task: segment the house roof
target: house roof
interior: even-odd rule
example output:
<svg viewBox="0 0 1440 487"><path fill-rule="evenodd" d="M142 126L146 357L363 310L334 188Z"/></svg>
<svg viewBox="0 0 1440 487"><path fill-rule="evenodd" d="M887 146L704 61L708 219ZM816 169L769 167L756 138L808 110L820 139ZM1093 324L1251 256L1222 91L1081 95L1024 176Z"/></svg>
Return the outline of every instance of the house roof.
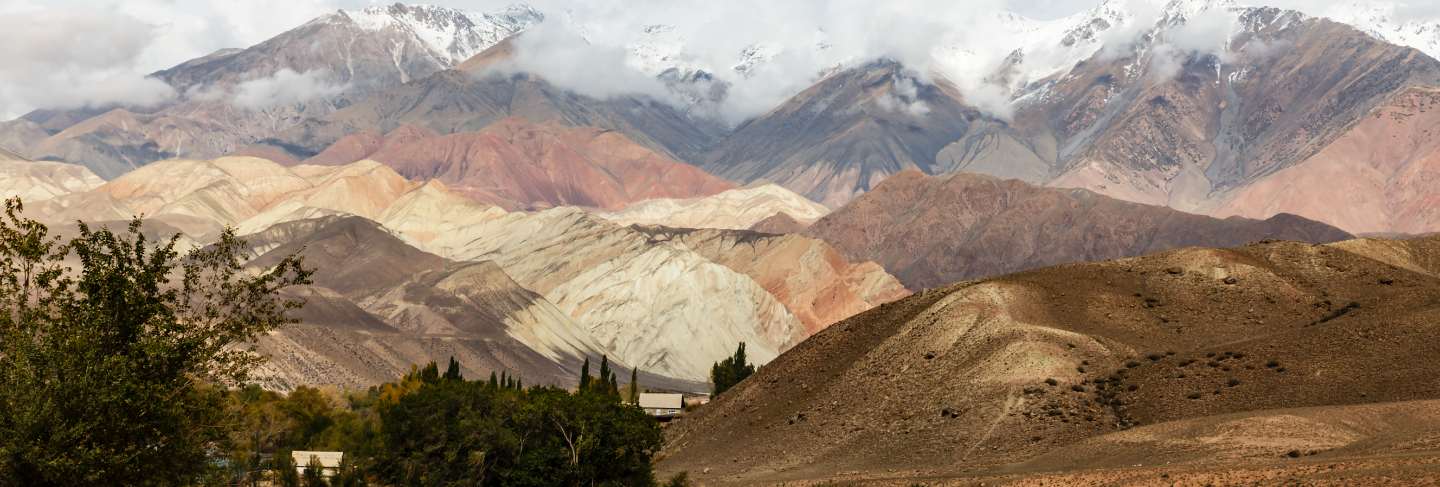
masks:
<svg viewBox="0 0 1440 487"><path fill-rule="evenodd" d="M641 393L638 401L641 408L650 409L683 409L683 395L678 393Z"/></svg>
<svg viewBox="0 0 1440 487"><path fill-rule="evenodd" d="M307 467L310 463L312 457L318 458L322 468L338 468L343 457L343 452L315 451L292 451L292 457L297 467Z"/></svg>

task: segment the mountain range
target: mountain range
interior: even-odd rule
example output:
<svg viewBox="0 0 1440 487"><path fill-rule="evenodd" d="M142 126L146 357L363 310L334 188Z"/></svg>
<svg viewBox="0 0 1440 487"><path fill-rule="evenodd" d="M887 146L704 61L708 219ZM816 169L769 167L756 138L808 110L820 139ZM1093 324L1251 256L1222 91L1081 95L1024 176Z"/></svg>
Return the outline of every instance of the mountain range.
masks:
<svg viewBox="0 0 1440 487"><path fill-rule="evenodd" d="M602 354L677 388L700 389L710 366L744 341L757 364L769 362L835 322L926 289L1060 264L1131 257L1193 246L1225 248L1275 238L1323 245L1365 234L1421 234L1440 231L1440 149L1433 131L1440 86L1435 25L1405 22L1385 9L1343 7L1325 17L1217 0L1172 0L1147 13L1119 0L1046 22L1004 13L992 22L1010 35L992 45L933 45L930 68L890 58L842 59L776 105L741 121L716 118L714 108L736 94L723 80L758 73L806 49L824 53L827 43L788 47L756 42L722 66L700 63L680 30L650 25L626 51L627 60L673 92L587 95L562 81L519 69L526 34L555 17L523 4L485 13L399 4L330 13L253 46L224 50L153 73L180 95L155 107L115 106L36 111L0 124L0 188L47 222L123 221L137 214L202 246L229 225L252 239L256 267L302 245L322 267L303 324L257 344L279 357L269 379L280 388L335 379L348 385L375 383L417 362L463 353L472 372L509 368L543 382L565 382L584 358ZM985 70L963 77L935 66Z"/></svg>

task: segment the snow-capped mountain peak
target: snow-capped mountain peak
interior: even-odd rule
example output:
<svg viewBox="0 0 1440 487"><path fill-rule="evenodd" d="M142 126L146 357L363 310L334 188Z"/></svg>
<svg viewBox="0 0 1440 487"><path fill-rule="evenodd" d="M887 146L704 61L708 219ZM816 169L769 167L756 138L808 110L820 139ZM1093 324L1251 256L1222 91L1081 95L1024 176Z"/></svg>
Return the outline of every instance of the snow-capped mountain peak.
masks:
<svg viewBox="0 0 1440 487"><path fill-rule="evenodd" d="M1400 18L1397 5L1389 3L1378 3L1371 1L1355 1L1333 6L1326 10L1311 13L1329 18L1338 22L1349 24L1379 40L1420 50L1433 58L1440 59L1440 21L1407 19Z"/></svg>
<svg viewBox="0 0 1440 487"><path fill-rule="evenodd" d="M367 31L397 30L410 33L439 60L449 65L454 65L543 20L543 14L528 5L516 4L494 13L476 12L431 5L411 5L396 3L389 5L373 6L358 10L343 10L328 18L329 21L346 20Z"/></svg>

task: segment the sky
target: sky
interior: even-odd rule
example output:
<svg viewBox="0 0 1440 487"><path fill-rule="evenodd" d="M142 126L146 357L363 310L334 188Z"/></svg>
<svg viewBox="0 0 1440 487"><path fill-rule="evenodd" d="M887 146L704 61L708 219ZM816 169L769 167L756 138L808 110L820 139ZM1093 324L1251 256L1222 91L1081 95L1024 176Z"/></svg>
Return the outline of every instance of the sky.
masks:
<svg viewBox="0 0 1440 487"><path fill-rule="evenodd" d="M66 108L114 103L155 104L175 95L163 84L144 75L220 49L249 46L339 8L358 8L378 3L366 0L0 0L0 87L0 119L10 119L37 107ZM904 56L926 48L922 44L953 33L956 22L975 21L971 32L951 41L969 45L985 45L984 12L1008 9L1036 19L1052 19L1082 11L1099 0L899 0L891 2L864 0L740 0L721 2L705 0L533 0L544 11L568 11L592 23L593 35L604 37L606 26L634 24L637 18L703 18L711 21L694 24L693 31L715 41L712 46L699 46L733 55L736 47L726 43L747 31L772 35L778 32L812 37L814 26L848 34L827 41L844 44L848 51ZM1418 18L1440 18L1440 0L1400 0L1400 13ZM510 0L431 0L427 3L484 11L499 9ZM1328 5L1356 0L1244 0L1321 12ZM757 100L769 100L757 92Z"/></svg>

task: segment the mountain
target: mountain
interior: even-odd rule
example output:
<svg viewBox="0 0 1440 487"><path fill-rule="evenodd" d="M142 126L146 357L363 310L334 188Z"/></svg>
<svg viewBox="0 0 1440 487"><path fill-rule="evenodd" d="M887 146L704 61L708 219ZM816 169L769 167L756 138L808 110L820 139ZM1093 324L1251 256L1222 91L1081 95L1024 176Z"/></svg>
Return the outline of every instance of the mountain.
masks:
<svg viewBox="0 0 1440 487"><path fill-rule="evenodd" d="M235 85L273 75L283 68L302 73L317 71L323 72L327 81L344 86L351 92L370 92L425 77L451 67L542 20L543 15L531 7L517 4L492 13L472 12L444 7L396 3L389 5L377 5L358 10L342 10L320 17L249 48L225 50L153 74L183 93L191 90Z"/></svg>
<svg viewBox="0 0 1440 487"><path fill-rule="evenodd" d="M488 262L454 262L414 249L370 220L351 216L335 216L283 223L244 238L258 254L247 265L263 269L298 251L315 270L314 284L298 292L308 303L299 311L300 325L284 327L261 338L258 349L272 356L262 380L288 389L296 385L338 384L359 388L395 378L413 364L456 357L471 376L480 377L491 371L508 371L533 383L572 384L583 359L605 353L572 320L539 295L517 285L498 266Z"/></svg>
<svg viewBox="0 0 1440 487"><path fill-rule="evenodd" d="M1326 185L1306 185L1302 201L1276 201L1288 195L1267 196L1292 178L1275 174L1312 163L1322 167L1302 171L1359 180L1367 194L1416 186L1426 172L1408 161L1426 159L1424 134L1395 130L1417 153L1398 153L1388 139L1344 136L1369 117L1397 116L1394 108L1420 104L1415 98L1440 86L1440 62L1415 49L1388 43L1354 27L1284 9L1241 7L1229 1L1176 0L1155 9L1154 16L1131 10L1138 6L1114 0L1074 16L1043 22L1007 14L995 25L1016 34L996 48L1011 54L984 79L1010 99L1006 111L994 108L993 100L969 99L940 73L914 73L892 62L875 62L837 71L767 114L748 121L707 153L703 168L741 183L767 179L836 208L902 169L916 169L928 174L973 172L1053 186L1089 189L1108 196L1199 213L1267 217L1289 211L1356 232L1420 232L1440 229L1412 208L1425 205L1423 194L1384 198L1388 217L1361 223L1343 205L1327 206ZM941 46L933 54L945 63L983 74L988 67L967 46ZM1391 174L1397 165L1411 166L1414 175L1398 173L1388 189L1366 167L1382 167L1381 174ZM1355 159L1359 168L1326 169L1327 151ZM1248 189L1271 177L1270 190Z"/></svg>
<svg viewBox="0 0 1440 487"><path fill-rule="evenodd" d="M72 193L87 191L103 184L102 180L82 166L57 162L29 161L11 152L0 148L0 200L19 196L24 203L33 203Z"/></svg>
<svg viewBox="0 0 1440 487"><path fill-rule="evenodd" d="M1339 2L1315 13L1345 24L1351 25L1378 39L1394 44L1410 47L1423 52L1432 58L1440 59L1440 22L1424 18L1413 18L1403 10L1409 5L1384 2L1371 2L1354 1L1346 3Z"/></svg>
<svg viewBox="0 0 1440 487"><path fill-rule="evenodd" d="M693 118L676 107L645 97L617 96L602 100L575 94L531 75L506 73L482 67L476 72L448 70L383 91L324 116L308 118L278 133L269 141L306 158L317 153L349 134L367 131L385 133L403 125L423 128L441 134L474 132L503 119L515 117L534 122L553 122L565 125L616 131L644 146L673 159L689 161L723 134L724 128L717 123Z"/></svg>
<svg viewBox="0 0 1440 487"><path fill-rule="evenodd" d="M1290 456L1311 455L1322 465L1346 465L1379 455L1431 450L1440 419L1429 410L1440 396L1433 365L1410 359L1435 352L1438 278L1411 268L1433 268L1438 242L1431 238L1380 244L1373 252L1394 257L1386 263L1364 256L1377 240L1325 245L1273 241L1232 249L1189 248L1136 258L1046 268L925 291L835 324L795 347L701 409L667 428L667 454L658 467L663 474L687 470L706 485L749 485L799 481L877 482L919 478L975 484L987 477L1034 475L1099 479L1110 474L1109 482L1181 482L1203 475L1254 483L1300 466ZM1388 474L1348 470L1351 482ZM1378 423L1359 419L1391 413ZM1406 248L1415 261L1392 251Z"/></svg>
<svg viewBox="0 0 1440 487"><path fill-rule="evenodd" d="M14 149L32 158L81 163L108 180L151 161L172 158L208 159L234 153L309 119L321 117L386 89L440 72L541 20L539 11L518 5L493 13L479 13L434 6L410 6L398 4L331 13L245 49L225 49L154 73L150 76L170 85L179 97L155 108L110 107L96 114L92 109L36 112L23 117L44 129L46 137L38 140L32 126L0 126L0 141L25 142Z"/></svg>
<svg viewBox="0 0 1440 487"><path fill-rule="evenodd" d="M424 249L455 260L488 260L497 263L521 285L541 294L587 329L615 358L649 372L693 381L706 381L711 364L733 353L738 342L745 342L752 361L761 365L807 336L803 324L779 301L751 277L714 262L688 248L655 239L635 229L620 226L575 208L557 208L533 213L493 211L483 214L455 203L453 194L444 203L413 201L415 207L438 208L441 214L427 221L416 218L417 212L395 212L379 220Z"/></svg>
<svg viewBox="0 0 1440 487"><path fill-rule="evenodd" d="M657 240L677 243L713 261L749 276L787 307L805 326L805 335L809 336L839 320L910 294L908 290L876 263L870 262L852 263L823 241L798 235L767 235L744 230L702 229L684 229L638 225L634 228Z"/></svg>
<svg viewBox="0 0 1440 487"><path fill-rule="evenodd" d="M985 124L982 113L965 105L956 89L948 85L920 83L900 65L892 62L878 62L859 68L839 72L823 80L763 116L744 123L710 152L702 166L712 173L740 182L771 181L828 206L837 207L877 184L887 175L906 169L920 168L928 173L940 172L936 156L943 147Z"/></svg>
<svg viewBox="0 0 1440 487"><path fill-rule="evenodd" d="M347 137L338 142L343 148L324 152L315 158L327 157L372 143L376 151L362 156L394 167L401 175L414 180L441 180L452 190L480 201L508 208L527 208L571 205L615 209L636 201L658 198L707 196L734 187L731 183L709 175L695 167L671 159L639 145L617 132L585 127L573 127L552 123L535 124L518 118L506 118L474 132L435 136L388 135L380 142L361 140L365 135Z"/></svg>
<svg viewBox="0 0 1440 487"><path fill-rule="evenodd" d="M1395 232L1421 234L1440 230L1440 196L1434 190L1440 182L1440 146L1435 128L1440 116L1440 88L1415 87L1400 93L1369 113L1323 149L1303 161L1231 192L1213 213L1220 216L1264 217L1279 213L1310 215L1319 220L1358 233Z"/></svg>
<svg viewBox="0 0 1440 487"><path fill-rule="evenodd" d="M1166 65L1164 43L1105 64L1095 57L1046 89L1049 102L1024 111L1016 119L1028 124L1044 118L1047 132L1060 141L1057 175L1049 184L1085 188L1127 200L1168 205L1187 211L1205 210L1216 199L1283 169L1301 163L1329 145L1370 112L1413 86L1440 85L1440 63L1417 51L1380 42L1348 26L1276 9L1239 9L1226 11L1240 26L1222 54L1169 58L1179 65ZM1168 70L1177 70L1160 84L1154 81Z"/></svg>
<svg viewBox="0 0 1440 487"><path fill-rule="evenodd" d="M413 249L387 260L417 265L443 258L447 268L490 261L519 286L543 297L610 356L650 374L681 380L686 390L698 390L712 363L732 353L739 341L747 343L753 361L763 363L807 336L805 325L753 277L712 261L685 246L659 241L635 229L622 227L575 208L560 208L539 212L511 212L462 197L438 181L412 182L382 164L367 160L340 166L284 166L255 158L223 158L211 161L170 160L154 163L90 190L41 201L32 208L47 221L123 221L143 212L149 222L174 227L199 243L211 241L224 225L234 226L242 236L276 231L276 245L308 241L308 233L275 230L297 222L356 216L376 222ZM397 289L412 289L393 299L408 299L426 289L453 285L449 277L406 267L390 268L360 258L366 240L389 241L368 230L356 245L327 255L341 271L323 295L338 294L392 327L405 331L455 328L454 317L431 317L451 306L444 299L384 307L374 292L350 288L379 278L389 290L394 279L422 279ZM800 270L796 261L770 271ZM328 306L354 310L327 297ZM557 333L541 330L534 334L550 338ZM464 315L481 315L478 310L462 310Z"/></svg>
<svg viewBox="0 0 1440 487"><path fill-rule="evenodd" d="M767 218L779 213L797 217L807 222L813 222L828 213L829 209L777 185L764 184L729 190L708 196L684 199L664 198L651 199L629 205L618 211L602 212L600 216L623 225L642 224L684 228L747 229Z"/></svg>
<svg viewBox="0 0 1440 487"><path fill-rule="evenodd" d="M809 227L804 234L830 242L850 259L877 261L911 289L931 288L957 281L1063 263L1118 258L1189 246L1226 247L1266 239L1287 239L1322 243L1350 238L1349 234L1325 224L1285 214L1261 221L1240 218L1220 219L1110 198L1085 190L1038 187L1019 181L965 173L931 177L912 170L890 177L878 187Z"/></svg>

